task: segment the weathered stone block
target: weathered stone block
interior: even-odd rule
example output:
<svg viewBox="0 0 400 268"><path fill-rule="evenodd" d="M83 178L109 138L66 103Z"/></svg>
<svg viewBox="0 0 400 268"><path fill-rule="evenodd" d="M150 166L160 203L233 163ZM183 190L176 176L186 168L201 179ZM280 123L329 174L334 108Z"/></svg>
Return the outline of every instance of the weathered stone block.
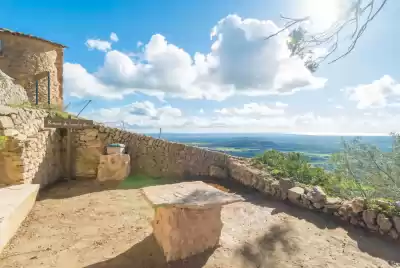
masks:
<svg viewBox="0 0 400 268"><path fill-rule="evenodd" d="M34 205L39 188L39 185L26 184L24 185L16 185L3 188L0 188L0 252L14 235L23 221L30 211L33 206Z"/></svg>
<svg viewBox="0 0 400 268"><path fill-rule="evenodd" d="M155 238L163 250L167 261L182 259L203 252L208 249L217 246L221 232L222 227L221 214L221 209L223 205L243 200L241 197L221 191L200 181L195 182L186 182L168 185L146 187L141 190L147 200L155 209L155 217L152 225Z"/></svg>
<svg viewBox="0 0 400 268"><path fill-rule="evenodd" d="M315 186L307 193L307 197L311 202L316 203L325 203L327 196L323 189L321 187L317 186Z"/></svg>
<svg viewBox="0 0 400 268"><path fill-rule="evenodd" d="M7 116L0 116L0 129L4 129L13 128L14 126L14 124L11 118Z"/></svg>
<svg viewBox="0 0 400 268"><path fill-rule="evenodd" d="M223 179L228 177L228 170L225 168L224 168L217 166L213 165L209 167L209 175L213 177L222 178L224 178Z"/></svg>
<svg viewBox="0 0 400 268"><path fill-rule="evenodd" d="M294 187L288 190L288 199L292 202L296 204L298 204L302 195L304 194L305 190L301 187Z"/></svg>
<svg viewBox="0 0 400 268"><path fill-rule="evenodd" d="M130 156L126 154L118 154L120 155L114 154L116 155L100 155L100 162L98 168L97 176L97 180L102 181L113 180L120 181L124 179L129 176L130 172Z"/></svg>
<svg viewBox="0 0 400 268"><path fill-rule="evenodd" d="M389 218L383 214L381 212L377 217L377 223L379 227L379 230L385 233L389 232L393 225Z"/></svg>
<svg viewBox="0 0 400 268"><path fill-rule="evenodd" d="M363 216L362 214L363 220L366 224L368 228L373 229L375 230L376 228L377 220L376 222L377 216L377 211L369 209L364 211L363 212Z"/></svg>
<svg viewBox="0 0 400 268"><path fill-rule="evenodd" d="M211 207L213 208L199 209L180 208L168 207L158 207L155 212L155 217L152 223L154 236L156 240L163 250L167 261L183 259L217 246L219 241L223 224L221 220L221 206Z"/></svg>
<svg viewBox="0 0 400 268"><path fill-rule="evenodd" d="M284 200L287 199L288 191L289 189L294 187L295 185L294 181L293 181L289 178L281 178L279 181L279 185L281 194L281 198Z"/></svg>

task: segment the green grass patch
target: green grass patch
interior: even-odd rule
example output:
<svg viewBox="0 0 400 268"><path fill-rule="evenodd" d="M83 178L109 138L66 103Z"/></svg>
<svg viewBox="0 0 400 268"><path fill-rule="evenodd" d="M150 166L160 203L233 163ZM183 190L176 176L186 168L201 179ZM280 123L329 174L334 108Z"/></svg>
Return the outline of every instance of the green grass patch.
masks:
<svg viewBox="0 0 400 268"><path fill-rule="evenodd" d="M10 107L17 108L21 108L40 109L47 110L51 115L57 117L67 119L70 114L72 119L77 119L78 117L67 112L62 110L59 106L50 104L39 104L37 105L29 102L27 103L17 104L13 104L9 105Z"/></svg>
<svg viewBox="0 0 400 268"><path fill-rule="evenodd" d="M169 184L177 182L177 180L163 178L161 177L153 177L141 174L136 174L128 177L123 181L122 181L118 187L118 188L123 189L138 189L143 187L161 185Z"/></svg>

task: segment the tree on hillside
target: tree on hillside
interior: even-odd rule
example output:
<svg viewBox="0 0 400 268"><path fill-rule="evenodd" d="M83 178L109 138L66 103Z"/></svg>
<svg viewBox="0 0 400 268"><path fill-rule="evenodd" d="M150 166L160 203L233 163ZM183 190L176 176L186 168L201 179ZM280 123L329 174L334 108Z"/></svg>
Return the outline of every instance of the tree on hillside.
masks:
<svg viewBox="0 0 400 268"><path fill-rule="evenodd" d="M392 149L386 153L376 146L370 144L366 144L362 142L361 138L357 138L351 141L342 140L343 150L340 152L332 155L331 162L335 167L335 171L340 177L352 179L356 187L352 188L353 193L349 193L354 196L363 196L368 199L373 198L387 198L395 200L400 200L400 138L399 134L392 133Z"/></svg>
<svg viewBox="0 0 400 268"><path fill-rule="evenodd" d="M313 33L307 30L303 23L310 21L310 17L296 18L281 16L285 23L283 28L277 32L267 37L266 40L271 38L286 30L289 30L289 39L287 44L292 56L298 56L305 61L305 65L311 72L315 72L321 63L329 58L328 64L333 63L346 56L352 52L360 38L370 24L382 10L385 5L387 4L388 0L352 0L348 9L344 11L340 17L327 29L321 32ZM350 43L346 51L334 57L332 56L338 49L339 42L344 34L349 34ZM321 48L327 51L322 56L315 54L315 48Z"/></svg>

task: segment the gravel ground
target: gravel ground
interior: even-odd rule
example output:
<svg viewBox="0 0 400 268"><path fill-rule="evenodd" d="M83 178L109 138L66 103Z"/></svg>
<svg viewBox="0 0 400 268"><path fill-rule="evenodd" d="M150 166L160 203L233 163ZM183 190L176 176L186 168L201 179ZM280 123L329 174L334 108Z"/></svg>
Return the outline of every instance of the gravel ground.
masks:
<svg viewBox="0 0 400 268"><path fill-rule="evenodd" d="M396 267L400 259L400 245L351 227L344 229L330 218L276 201L267 200L259 194L252 192L241 193L248 201L227 205L223 210L224 227L219 248L183 261L165 264L162 254L151 235L150 221L154 213L136 189L116 189L116 184L101 185L92 181L72 181L58 184L48 189L42 191L32 211L21 227L16 235L0 256L0 268L41 267L73 268L78 267L98 268L103 267L123 268L132 267L137 268L184 267L191 268L202 267L267 268L306 267L343 268Z"/></svg>

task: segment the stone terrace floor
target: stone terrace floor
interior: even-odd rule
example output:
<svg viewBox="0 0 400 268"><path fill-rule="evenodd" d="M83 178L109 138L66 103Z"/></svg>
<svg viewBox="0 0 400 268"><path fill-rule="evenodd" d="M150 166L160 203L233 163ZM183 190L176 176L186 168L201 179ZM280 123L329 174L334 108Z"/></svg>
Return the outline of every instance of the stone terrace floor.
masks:
<svg viewBox="0 0 400 268"><path fill-rule="evenodd" d="M344 229L322 214L317 214L276 201L272 201L252 191L242 193L247 201L224 206L222 218L224 225L220 248L183 261L167 264L163 260L162 254L151 235L150 221L153 216L153 211L140 195L137 189L116 189L115 185L101 185L92 181L73 181L60 183L42 192L38 201L12 241L0 256L0 268L38 267L43 268L49 267L68 268L82 267L93 268L108 267L118 268L133 267L138 268L183 267L191 268L204 267L236 268L253 267L278 268L295 267L335 267L339 268L352 267L360 268L377 267L396 267L400 259L400 245L351 227Z"/></svg>

